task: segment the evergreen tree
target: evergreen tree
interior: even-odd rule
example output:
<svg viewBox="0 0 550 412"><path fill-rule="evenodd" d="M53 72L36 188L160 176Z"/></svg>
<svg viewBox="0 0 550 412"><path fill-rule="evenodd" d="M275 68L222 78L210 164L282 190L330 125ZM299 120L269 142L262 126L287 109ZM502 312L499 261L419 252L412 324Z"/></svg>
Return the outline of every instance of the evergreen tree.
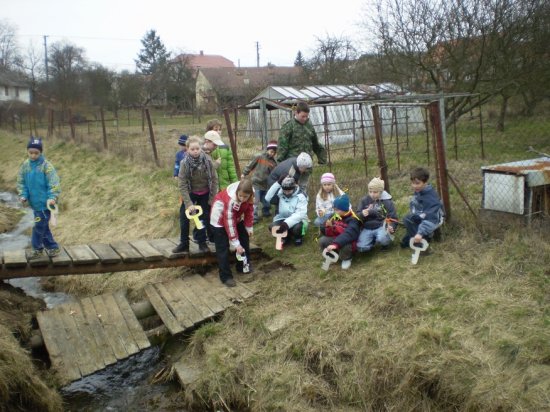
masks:
<svg viewBox="0 0 550 412"><path fill-rule="evenodd" d="M294 66L301 67L303 67L305 63L305 61L304 59L301 51L298 51L294 62Z"/></svg>
<svg viewBox="0 0 550 412"><path fill-rule="evenodd" d="M141 74L148 75L154 74L159 69L163 69L166 65L170 57L170 53L166 49L159 36L157 36L156 31L152 29L146 33L144 37L141 41L143 47L140 51L137 60L135 60L138 70Z"/></svg>

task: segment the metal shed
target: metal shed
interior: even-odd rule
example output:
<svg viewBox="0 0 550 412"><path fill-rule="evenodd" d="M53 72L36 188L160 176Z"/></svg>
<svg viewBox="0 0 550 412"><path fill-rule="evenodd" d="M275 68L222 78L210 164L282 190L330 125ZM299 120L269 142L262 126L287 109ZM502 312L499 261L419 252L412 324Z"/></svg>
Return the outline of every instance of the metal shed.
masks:
<svg viewBox="0 0 550 412"><path fill-rule="evenodd" d="M482 209L493 211L504 212L526 217L530 220L534 216L540 215L546 217L550 216L550 156L533 159L482 167L483 181L483 188Z"/></svg>
<svg viewBox="0 0 550 412"><path fill-rule="evenodd" d="M292 105L301 100L310 103L310 119L319 136L324 135L327 130L329 143L343 143L354 140L359 130L363 129L368 137L374 136L373 123L371 105L383 102L389 102L388 98L405 94L397 85L385 83L378 85L343 85L309 86L299 89L287 86L274 86L266 88L249 103L245 106L248 110L247 130L262 130L264 142L276 137L281 126L292 117ZM393 107L382 107L380 113L383 125L383 133L389 135L392 127L399 128L398 133L415 133L423 131L425 127L423 113L421 107L395 102ZM403 120L398 123L397 118Z"/></svg>

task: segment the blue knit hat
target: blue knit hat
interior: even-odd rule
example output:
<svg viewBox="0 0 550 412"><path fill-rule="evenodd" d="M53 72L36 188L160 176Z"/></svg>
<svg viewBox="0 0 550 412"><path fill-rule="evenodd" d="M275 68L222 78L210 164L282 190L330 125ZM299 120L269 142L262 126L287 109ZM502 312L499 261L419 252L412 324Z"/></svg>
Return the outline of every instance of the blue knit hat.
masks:
<svg viewBox="0 0 550 412"><path fill-rule="evenodd" d="M344 193L340 196L336 197L333 202L333 204L334 208L342 211L346 211L346 212L350 210L350 200L348 195Z"/></svg>
<svg viewBox="0 0 550 412"><path fill-rule="evenodd" d="M188 138L188 136L184 134L183 134L179 137L178 141L178 145L185 146Z"/></svg>
<svg viewBox="0 0 550 412"><path fill-rule="evenodd" d="M27 149L36 149L40 151L41 152L43 151L42 138L32 137L32 135L27 145Z"/></svg>

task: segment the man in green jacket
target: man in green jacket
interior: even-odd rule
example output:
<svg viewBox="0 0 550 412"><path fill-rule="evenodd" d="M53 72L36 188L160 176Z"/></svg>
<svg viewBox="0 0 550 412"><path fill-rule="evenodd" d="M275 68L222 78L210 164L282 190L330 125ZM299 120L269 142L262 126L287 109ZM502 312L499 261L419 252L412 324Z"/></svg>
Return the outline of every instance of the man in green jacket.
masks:
<svg viewBox="0 0 550 412"><path fill-rule="evenodd" d="M236 172L233 156L231 151L227 145L222 141L218 132L211 130L204 135L204 147L207 152L209 152L217 172L220 192L232 183L236 182L238 179Z"/></svg>
<svg viewBox="0 0 550 412"><path fill-rule="evenodd" d="M309 114L310 110L308 104L304 102L299 102L296 107L294 118L285 123L281 128L278 141L278 154L277 161L281 162L291 157L295 157L304 151L311 156L315 153L319 164L326 164L327 158L326 151L323 145L320 144L315 130L309 119Z"/></svg>

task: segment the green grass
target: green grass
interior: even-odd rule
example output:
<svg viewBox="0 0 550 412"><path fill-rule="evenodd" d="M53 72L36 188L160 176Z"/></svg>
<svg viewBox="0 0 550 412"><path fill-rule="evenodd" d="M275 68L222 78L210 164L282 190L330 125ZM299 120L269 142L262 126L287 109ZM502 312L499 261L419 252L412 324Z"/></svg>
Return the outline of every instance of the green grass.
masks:
<svg viewBox="0 0 550 412"><path fill-rule="evenodd" d="M377 250L354 257L351 269L343 272L337 263L327 273L321 269L322 260L313 228L309 230L302 248L291 247L277 253L265 219L255 229L255 242L261 245L267 257L253 262L252 285L259 294L227 311L219 322L206 324L192 335L186 353L202 370L198 381L183 390L184 407L193 410L277 410L294 411L406 410L445 411L468 410L544 410L550 408L550 335L549 288L550 246L542 230L510 230L491 235L477 231L477 225L454 188L450 187L454 218L444 226L443 241L433 244L434 254L421 258L417 266L410 265L410 251L395 247L385 254ZM60 171L63 188L60 221L54 233L64 244L177 235L177 190L167 165L160 170L141 161L124 161L116 156L91 152L69 142L46 147L46 152ZM449 170L475 208L479 206L481 194L481 166L539 156L526 151L530 145L543 152L550 151L546 117L511 124L503 134L485 130L486 160L480 158L479 145L470 123L458 128L461 145L458 160L449 160ZM125 288L137 300L145 284L181 276L182 270L168 269L123 274L65 277L53 280L56 288L84 296ZM400 214L406 212L411 191L407 171L412 165L425 164L422 136L411 137L409 151L402 150L402 171L397 171L395 155L388 158L392 192ZM334 158L333 170L341 186L349 189L354 205L364 193L369 179L378 174L370 151L367 177L361 157ZM2 182L13 182L16 165L23 159L25 138L0 133L3 150L0 154ZM318 178L326 168L316 166L310 185L310 194L316 193Z"/></svg>

